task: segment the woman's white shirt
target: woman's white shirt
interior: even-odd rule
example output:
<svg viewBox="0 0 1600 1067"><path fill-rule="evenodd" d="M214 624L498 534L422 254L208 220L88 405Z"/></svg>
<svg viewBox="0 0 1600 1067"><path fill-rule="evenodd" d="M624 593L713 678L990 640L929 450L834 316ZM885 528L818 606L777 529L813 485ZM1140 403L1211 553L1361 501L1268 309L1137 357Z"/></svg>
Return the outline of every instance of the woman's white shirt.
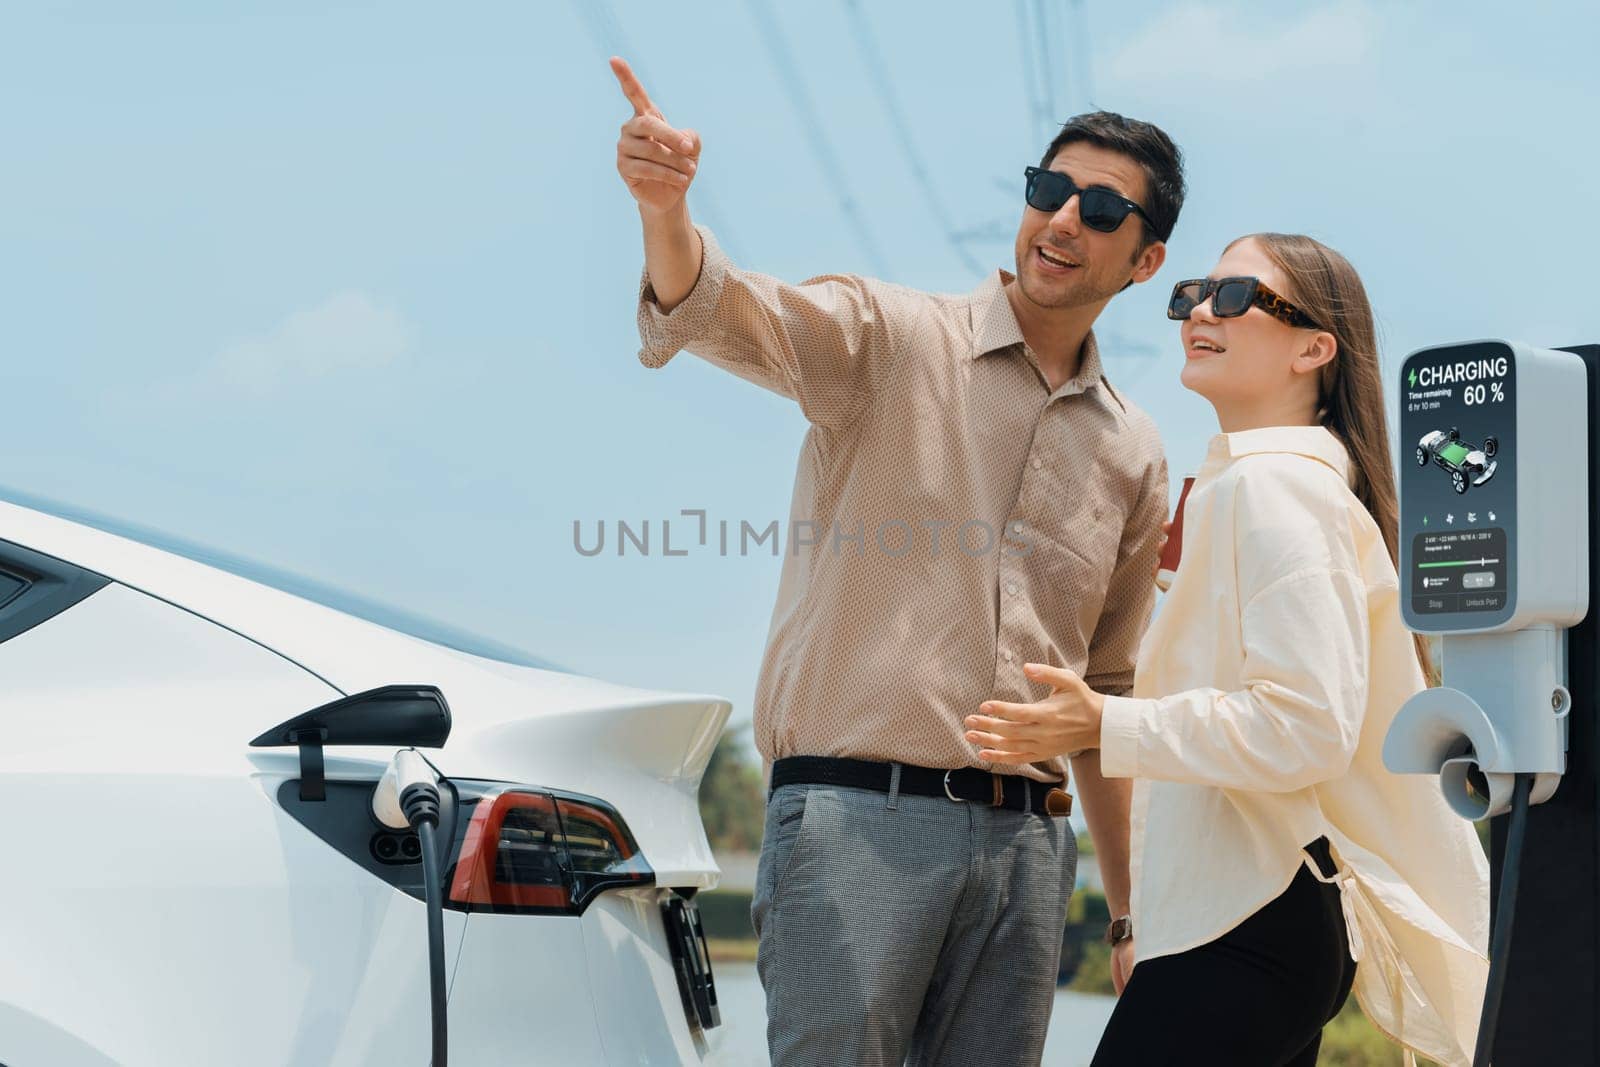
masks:
<svg viewBox="0 0 1600 1067"><path fill-rule="evenodd" d="M1383 739L1398 708L1425 684L1410 635L1401 622L1396 574L1377 525L1349 488L1350 461L1340 440L1322 427L1273 427L1215 436L1186 505L1183 555L1175 579L1140 648L1135 686L1128 697L1107 697L1101 733L1101 768L1107 776L1135 778L1131 853L1136 956L1142 960L1182 951L1220 937L1284 891L1306 859L1303 846L1326 835L1333 848L1357 972L1355 990L1369 1018L1398 1041L1443 1064L1470 1063L1487 972L1488 867L1474 829L1447 807L1435 777L1390 774L1381 762Z"/></svg>

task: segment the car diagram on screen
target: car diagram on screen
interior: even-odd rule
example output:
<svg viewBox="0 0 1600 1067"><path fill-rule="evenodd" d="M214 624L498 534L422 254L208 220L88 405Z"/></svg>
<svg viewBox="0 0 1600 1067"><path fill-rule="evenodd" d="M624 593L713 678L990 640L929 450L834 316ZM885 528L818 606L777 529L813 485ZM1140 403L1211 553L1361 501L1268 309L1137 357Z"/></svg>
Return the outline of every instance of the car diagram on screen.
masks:
<svg viewBox="0 0 1600 1067"><path fill-rule="evenodd" d="M1494 476L1497 465L1494 459L1498 449L1498 440L1493 436L1485 437L1480 447L1461 441L1457 428L1452 427L1447 431L1432 430L1420 440L1415 451L1415 457L1419 467L1426 467L1430 461L1450 474L1453 489L1458 494L1465 494L1470 486L1482 486Z"/></svg>

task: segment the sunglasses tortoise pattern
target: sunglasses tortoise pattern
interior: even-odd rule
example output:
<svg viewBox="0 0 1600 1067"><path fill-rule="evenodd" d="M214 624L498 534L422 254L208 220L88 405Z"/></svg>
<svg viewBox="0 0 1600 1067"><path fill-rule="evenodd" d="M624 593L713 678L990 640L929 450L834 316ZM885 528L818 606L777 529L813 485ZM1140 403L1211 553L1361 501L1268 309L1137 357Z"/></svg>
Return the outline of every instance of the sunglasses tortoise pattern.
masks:
<svg viewBox="0 0 1600 1067"><path fill-rule="evenodd" d="M1253 304L1292 326L1317 330L1323 329L1317 322L1291 302L1257 280Z"/></svg>

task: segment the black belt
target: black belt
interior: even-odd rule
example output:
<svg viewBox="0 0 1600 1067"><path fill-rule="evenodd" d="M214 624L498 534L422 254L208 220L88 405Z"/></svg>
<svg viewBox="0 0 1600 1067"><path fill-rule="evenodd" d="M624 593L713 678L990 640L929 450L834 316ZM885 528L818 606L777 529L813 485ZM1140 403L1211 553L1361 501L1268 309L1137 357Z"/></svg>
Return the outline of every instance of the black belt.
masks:
<svg viewBox="0 0 1600 1067"><path fill-rule="evenodd" d="M945 797L954 802L966 802L1063 817L1071 814L1072 798L1059 783L1041 782L1015 775L1003 775L972 768L947 770L900 764L899 792L911 795ZM890 792L895 764L842 758L801 756L778 759L772 766L771 790L790 784L827 785Z"/></svg>

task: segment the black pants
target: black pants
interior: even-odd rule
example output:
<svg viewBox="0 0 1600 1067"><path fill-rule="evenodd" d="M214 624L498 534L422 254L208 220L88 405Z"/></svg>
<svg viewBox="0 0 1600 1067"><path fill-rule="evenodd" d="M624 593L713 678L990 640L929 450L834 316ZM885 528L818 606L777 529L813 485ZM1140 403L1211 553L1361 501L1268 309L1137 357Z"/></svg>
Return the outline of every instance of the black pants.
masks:
<svg viewBox="0 0 1600 1067"><path fill-rule="evenodd" d="M1356 967L1349 957L1346 929L1337 886L1320 882L1303 866L1287 890L1232 930L1209 943L1181 953L1139 962L1116 1006L1093 1059L1093 1067L1158 1067L1165 1064L1222 1065L1229 1067L1314 1067L1324 1024L1339 1012L1350 992ZM1325 876L1335 871L1325 838L1308 847Z"/></svg>

